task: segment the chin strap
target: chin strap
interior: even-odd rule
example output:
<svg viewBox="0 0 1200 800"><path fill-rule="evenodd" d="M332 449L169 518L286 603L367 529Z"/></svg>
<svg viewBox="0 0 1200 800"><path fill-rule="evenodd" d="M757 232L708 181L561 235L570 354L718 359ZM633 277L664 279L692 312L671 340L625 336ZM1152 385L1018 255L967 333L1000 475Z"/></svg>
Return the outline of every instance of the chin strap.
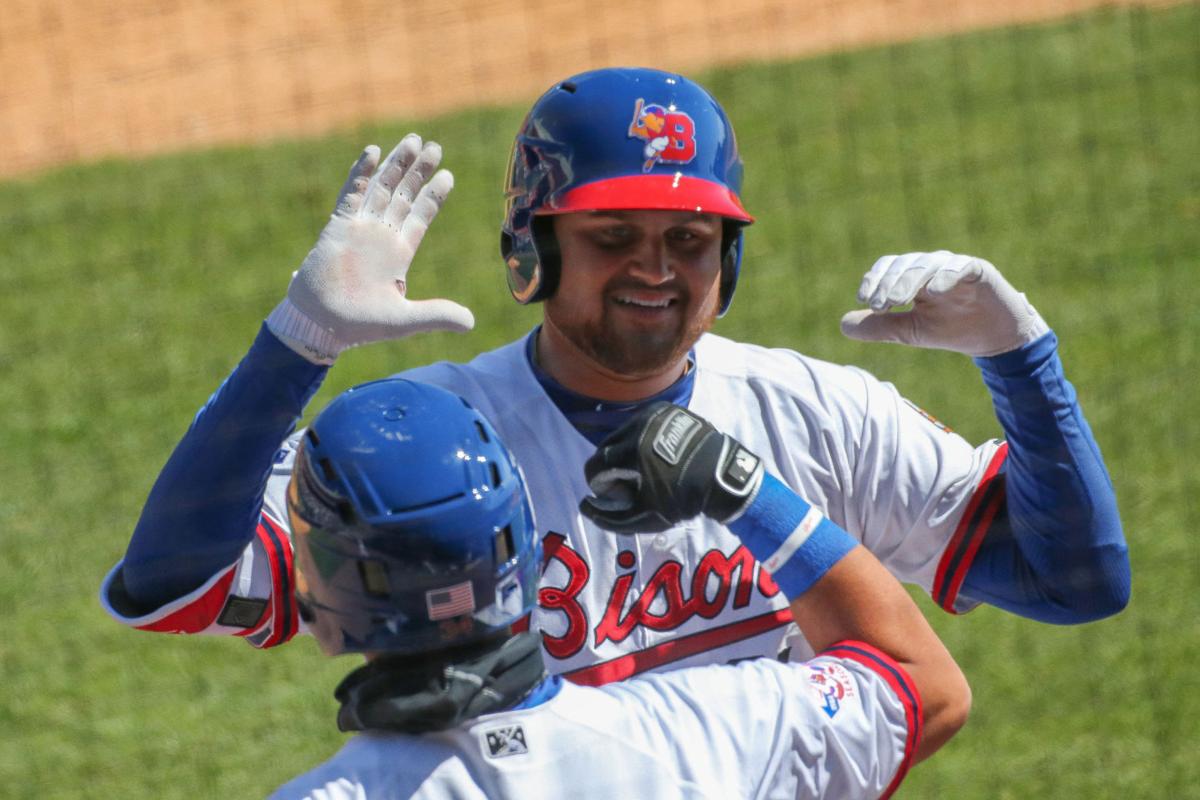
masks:
<svg viewBox="0 0 1200 800"><path fill-rule="evenodd" d="M510 708L525 698L547 676L538 638L529 631L509 638L500 645L488 644L485 650L473 649L449 661L440 659L431 664L426 656L384 656L349 674L335 690L335 698L342 704L337 717L340 731L378 731L420 733L448 729L477 716Z"/></svg>

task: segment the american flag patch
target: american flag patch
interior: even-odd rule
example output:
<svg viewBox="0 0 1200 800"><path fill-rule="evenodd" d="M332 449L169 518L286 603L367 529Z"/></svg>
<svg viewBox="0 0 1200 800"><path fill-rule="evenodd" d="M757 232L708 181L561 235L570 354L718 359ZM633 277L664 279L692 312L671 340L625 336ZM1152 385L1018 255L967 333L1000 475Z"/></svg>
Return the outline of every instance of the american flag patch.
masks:
<svg viewBox="0 0 1200 800"><path fill-rule="evenodd" d="M439 620L470 613L476 609L471 581L467 581L456 585L426 592L426 603L430 620Z"/></svg>

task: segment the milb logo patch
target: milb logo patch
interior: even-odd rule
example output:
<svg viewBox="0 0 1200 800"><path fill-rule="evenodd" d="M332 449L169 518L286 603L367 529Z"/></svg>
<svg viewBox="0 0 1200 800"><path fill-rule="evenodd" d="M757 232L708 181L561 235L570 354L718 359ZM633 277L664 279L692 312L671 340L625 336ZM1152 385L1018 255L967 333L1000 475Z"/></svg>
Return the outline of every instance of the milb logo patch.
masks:
<svg viewBox="0 0 1200 800"><path fill-rule="evenodd" d="M521 726L515 725L488 730L484 732L488 756L492 758L499 758L527 753L528 749L524 732Z"/></svg>

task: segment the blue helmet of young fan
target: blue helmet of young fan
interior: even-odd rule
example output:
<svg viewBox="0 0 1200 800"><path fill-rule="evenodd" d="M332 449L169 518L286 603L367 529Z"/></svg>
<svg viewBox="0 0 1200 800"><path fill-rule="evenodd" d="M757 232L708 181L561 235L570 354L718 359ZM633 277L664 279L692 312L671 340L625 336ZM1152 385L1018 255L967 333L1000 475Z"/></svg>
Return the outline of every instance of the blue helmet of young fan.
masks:
<svg viewBox="0 0 1200 800"><path fill-rule="evenodd" d="M515 138L506 185L506 213L501 234L501 252L506 264L509 287L515 299L524 304L549 298L557 287L561 262L550 219L555 214L602 210L675 210L714 214L724 219L720 315L729 308L740 269L744 227L754 221L740 202L743 168L732 125L718 102L703 87L680 75L642 68L607 68L579 74L555 85L534 104Z"/></svg>
<svg viewBox="0 0 1200 800"><path fill-rule="evenodd" d="M287 496L295 553L296 593L301 616L327 655L355 652L423 653L470 643L504 633L534 607L541 553L523 475L489 423L460 397L437 387L395 378L358 385L338 396L316 417L302 438Z"/></svg>

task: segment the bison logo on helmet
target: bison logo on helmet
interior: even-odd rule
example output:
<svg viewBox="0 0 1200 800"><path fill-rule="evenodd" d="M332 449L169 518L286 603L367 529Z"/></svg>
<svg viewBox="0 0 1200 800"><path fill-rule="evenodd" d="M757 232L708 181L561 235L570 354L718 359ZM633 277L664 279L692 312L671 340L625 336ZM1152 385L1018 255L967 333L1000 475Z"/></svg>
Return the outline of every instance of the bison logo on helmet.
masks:
<svg viewBox="0 0 1200 800"><path fill-rule="evenodd" d="M643 150L643 172L648 172L659 162L685 164L693 160L696 154L695 123L688 114L660 104L646 104L643 98L638 98L628 133L628 137L644 140L646 144Z"/></svg>

